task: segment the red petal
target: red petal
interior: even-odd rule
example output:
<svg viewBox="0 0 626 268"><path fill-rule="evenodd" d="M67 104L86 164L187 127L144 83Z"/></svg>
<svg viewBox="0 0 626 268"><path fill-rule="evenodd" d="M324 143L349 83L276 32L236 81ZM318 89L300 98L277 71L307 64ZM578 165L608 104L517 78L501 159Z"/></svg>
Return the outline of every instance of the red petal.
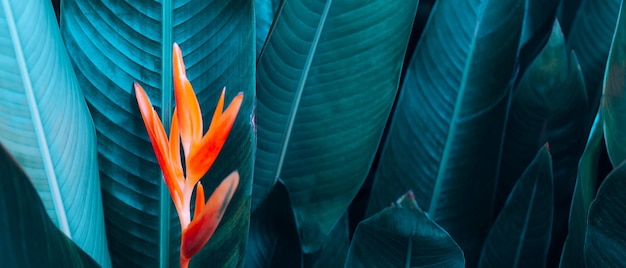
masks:
<svg viewBox="0 0 626 268"><path fill-rule="evenodd" d="M239 93L233 100L225 111L216 121L211 123L208 133L204 136L199 144L194 144L191 155L187 158L187 175L186 188L191 188L209 169L214 162L222 148L230 132L239 111L243 98L243 93Z"/></svg>
<svg viewBox="0 0 626 268"><path fill-rule="evenodd" d="M238 186L239 180L239 175L236 170L225 179L221 183L215 190L206 203L204 208L199 215L195 215L193 220L187 229L183 229L181 247L181 259L185 261L189 259L202 249L203 246L207 243L219 224L224 213L230 201Z"/></svg>
<svg viewBox="0 0 626 268"><path fill-rule="evenodd" d="M199 142L202 136L203 127L201 111L198 101L191 85L186 76L186 71L182 56L182 52L176 42L173 47L173 64L174 86L174 91L178 113L179 127L184 151L186 157L191 153L192 143Z"/></svg>

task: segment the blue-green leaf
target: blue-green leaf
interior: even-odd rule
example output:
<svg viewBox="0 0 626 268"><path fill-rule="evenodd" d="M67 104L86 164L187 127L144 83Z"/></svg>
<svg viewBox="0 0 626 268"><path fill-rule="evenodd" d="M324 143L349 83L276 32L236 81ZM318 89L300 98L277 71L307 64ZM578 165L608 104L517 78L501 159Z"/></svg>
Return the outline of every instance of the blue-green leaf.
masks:
<svg viewBox="0 0 626 268"><path fill-rule="evenodd" d="M554 206L553 199L553 184L552 163L547 145L541 148L515 185L502 210L491 229L484 246L478 267L545 267L548 248L550 244Z"/></svg>
<svg viewBox="0 0 626 268"><path fill-rule="evenodd" d="M42 199L45 209L52 220L62 231L103 266L108 268L111 264L106 240L99 179L94 126L59 32L54 11L49 1L30 0L18 1L2 0L0 4L0 140L22 166Z"/></svg>
<svg viewBox="0 0 626 268"><path fill-rule="evenodd" d="M584 255L586 267L626 267L626 259L623 254L626 250L626 190L626 161L614 169L606 178L600 187L596 197L591 204L588 215L588 223L585 236Z"/></svg>
<svg viewBox="0 0 626 268"><path fill-rule="evenodd" d="M0 145L0 168L2 172L0 176L0 235L3 239L0 239L0 261L3 267L96 267L100 266L58 229L48 216L44 205L38 194L25 173L2 145Z"/></svg>
<svg viewBox="0 0 626 268"><path fill-rule="evenodd" d="M258 64L257 88L258 102L256 119L258 124L258 149L255 168L253 207L258 206L279 178L289 190L304 253L312 253L318 250L330 230L344 213L364 181L376 151L397 91L401 67L418 1L391 1L384 0L364 1L321 1L287 0L277 16L277 22Z"/></svg>
<svg viewBox="0 0 626 268"><path fill-rule="evenodd" d="M369 216L379 211L404 192L413 190L420 206L429 214L432 219L448 231L464 251L468 267L474 267L478 262L478 258L491 221L494 191L509 99L523 17L524 1L515 0L481 1L437 0L428 23L414 54L407 72L377 170L368 209Z"/></svg>
<svg viewBox="0 0 626 268"><path fill-rule="evenodd" d="M254 46L255 42L253 0L207 1L195 0L184 2L180 1L108 0L97 1L83 0L68 0L63 3L61 28L77 74L93 116L98 136L98 148L104 207L110 250L114 267L174 267L179 265L180 227L172 201L163 180L138 109L131 83L136 81L143 86L168 130L174 106L171 63L173 42L180 44L187 69L187 75L197 95L203 114L205 131L208 126L222 89L226 87L227 104L241 90L245 95L241 109L227 141L218 158L202 181L207 195L232 171L238 170L241 180L220 225L205 248L191 260L190 266L211 264L222 267L242 265L247 241L254 146L253 127L251 121L254 99Z"/></svg>
<svg viewBox="0 0 626 268"><path fill-rule="evenodd" d="M254 0L255 17L256 21L255 25L256 29L256 54L258 58L264 45L274 19L274 15L277 13L281 0Z"/></svg>
<svg viewBox="0 0 626 268"><path fill-rule="evenodd" d="M578 175L575 186L569 217L568 235L564 245L559 267L568 268L573 268L577 267L584 268L584 243L587 224L587 217L590 204L595 197L598 186L598 173L602 144L603 131L602 108L600 108L591 131L586 147L579 164Z"/></svg>

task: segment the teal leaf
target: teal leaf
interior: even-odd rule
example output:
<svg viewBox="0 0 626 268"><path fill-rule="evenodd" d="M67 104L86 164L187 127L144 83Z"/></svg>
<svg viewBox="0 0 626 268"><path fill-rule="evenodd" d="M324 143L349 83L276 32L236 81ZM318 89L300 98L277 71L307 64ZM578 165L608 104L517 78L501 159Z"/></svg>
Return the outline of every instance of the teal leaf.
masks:
<svg viewBox="0 0 626 268"><path fill-rule="evenodd" d="M349 219L347 211L332 228L327 238L321 246L319 250L313 253L305 254L303 256L303 263L302 267L309 268L342 267L345 263L349 246Z"/></svg>
<svg viewBox="0 0 626 268"><path fill-rule="evenodd" d="M593 119L597 110L602 92L602 82L604 75L607 60L622 0L598 0L596 1L582 1L576 18L572 25L571 31L567 40L568 47L575 52L578 56L588 93L589 108L593 109L588 112L589 122Z"/></svg>
<svg viewBox="0 0 626 268"><path fill-rule="evenodd" d="M252 214L250 224L249 239L245 259L245 267L251 268L276 267L301 267L303 262L297 230L290 203L289 194L283 183L277 183L273 190Z"/></svg>
<svg viewBox="0 0 626 268"><path fill-rule="evenodd" d="M604 125L604 132L609 159L614 167L626 160L626 139L624 139L626 132L626 126L624 123L626 119L626 71L624 67L626 63L626 5L622 5L611 48L605 74L602 103L602 109Z"/></svg>
<svg viewBox="0 0 626 268"><path fill-rule="evenodd" d="M36 0L12 1L3 0L0 5L0 141L22 166L39 194L46 212L56 226L101 265L105 267L111 267L106 238L96 150L96 140L94 126L59 32L53 8L49 2Z"/></svg>
<svg viewBox="0 0 626 268"><path fill-rule="evenodd" d="M385 207L398 196L409 190L413 190L419 204L432 219L448 231L464 251L468 267L477 265L483 241L487 234L491 223L493 199L509 99L523 17L524 1L515 0L497 1L476 1L438 0L434 7L428 23L409 65L408 69L376 172L367 214L371 215Z"/></svg>
<svg viewBox="0 0 626 268"><path fill-rule="evenodd" d="M552 163L547 144L538 151L533 160L517 182L490 231L485 243L478 267L545 267L548 248L550 244L554 206L553 201L553 184Z"/></svg>
<svg viewBox="0 0 626 268"><path fill-rule="evenodd" d="M217 230L203 250L191 260L190 267L209 264L224 267L242 265L247 241L254 147L253 127L251 122L254 99L254 47L255 43L253 2L244 0L218 1L143 1L139 0L111 1L68 0L63 3L61 29L80 83L93 116L98 138L98 151L107 233L113 265L117 267L162 267L179 265L180 227L172 201L163 180L138 109L132 86L134 80L143 86L168 130L174 103L172 80L172 43L177 42L182 49L189 79L197 95L203 114L205 132L208 126L222 89L226 87L226 104L241 90L245 97L234 126L218 158L202 181L207 195L232 171L239 170L240 183Z"/></svg>
<svg viewBox="0 0 626 268"><path fill-rule="evenodd" d="M256 54L258 59L266 40L272 24L274 20L274 16L277 12L280 5L281 0L255 0L254 3L255 14L256 40Z"/></svg>
<svg viewBox="0 0 626 268"><path fill-rule="evenodd" d="M584 268L584 243L587 224L587 217L590 204L595 197L599 182L598 173L600 159L603 143L603 131L602 108L600 108L591 131L586 147L579 164L578 175L575 186L569 217L568 235L564 245L559 266L564 268L577 267Z"/></svg>
<svg viewBox="0 0 626 268"><path fill-rule="evenodd" d="M0 235L3 239L0 239L0 262L5 267L101 267L94 260L69 239L63 232L58 229L48 216L45 206L27 175L20 167L16 160L12 158L4 147L0 144L0 169L2 173L0 177Z"/></svg>
<svg viewBox="0 0 626 268"><path fill-rule="evenodd" d="M258 149L256 157L252 208L257 207L280 178L289 191L304 253L312 253L318 250L329 232L345 211L363 183L371 165L396 95L401 68L418 0L402 1L324 1L311 3L303 0L287 0L277 16L277 22L257 66L257 109Z"/></svg>
<svg viewBox="0 0 626 268"><path fill-rule="evenodd" d="M359 223L352 240L345 266L346 268L358 267L465 267L463 252L447 232L433 221L423 212L417 208L392 206Z"/></svg>
<svg viewBox="0 0 626 268"><path fill-rule="evenodd" d="M561 25L564 34L567 40L569 36L570 31L579 11L579 8L583 0L563 0L565 1L560 1L557 13L557 18Z"/></svg>
<svg viewBox="0 0 626 268"><path fill-rule="evenodd" d="M626 258L624 258L624 252L626 252L626 221L624 217L626 214L626 181L626 161L615 168L606 178L600 187L595 198L591 204L588 214L588 223L585 238L584 253L585 263L587 267L626 267Z"/></svg>

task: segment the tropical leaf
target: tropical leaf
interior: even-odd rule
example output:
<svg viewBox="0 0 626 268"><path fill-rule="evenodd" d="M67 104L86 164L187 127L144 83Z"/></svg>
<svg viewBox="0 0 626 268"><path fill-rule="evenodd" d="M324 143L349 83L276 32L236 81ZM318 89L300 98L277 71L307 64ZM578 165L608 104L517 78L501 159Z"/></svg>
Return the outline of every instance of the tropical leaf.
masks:
<svg viewBox="0 0 626 268"><path fill-rule="evenodd" d="M269 31L274 19L274 15L277 13L281 0L255 0L254 3L255 14L256 40L256 54L258 59L267 38Z"/></svg>
<svg viewBox="0 0 626 268"><path fill-rule="evenodd" d="M569 217L568 235L563 248L560 263L560 267L584 268L584 244L587 221L587 216L590 204L595 197L598 186L598 172L600 157L602 147L603 127L602 113L601 109L598 113L593 126L584 152L579 164L578 173L572 202Z"/></svg>
<svg viewBox="0 0 626 268"><path fill-rule="evenodd" d="M321 246L319 250L313 253L305 254L303 256L303 263L302 267L308 268L341 267L345 264L350 241L349 219L347 211L333 227L328 235L328 237Z"/></svg>
<svg viewBox="0 0 626 268"><path fill-rule="evenodd" d="M560 0L526 0L526 8L522 32L520 42L520 50L518 59L520 67L522 73L525 73L529 65L533 62L536 57L543 49L551 35L557 12Z"/></svg>
<svg viewBox="0 0 626 268"><path fill-rule="evenodd" d="M614 169L607 177L602 184L599 189L596 197L591 204L588 215L588 223L585 236L584 255L585 263L587 267L626 267L626 261L624 254L626 247L626 203L626 174L626 161Z"/></svg>
<svg viewBox="0 0 626 268"><path fill-rule="evenodd" d="M538 152L513 189L502 211L496 220L490 231L484 246L478 267L545 267L548 248L550 244L554 206L553 201L553 178L551 157L546 143Z"/></svg>
<svg viewBox="0 0 626 268"><path fill-rule="evenodd" d="M418 208L412 193L409 193L393 206L385 209L371 217L359 223L351 243L345 267L464 267L465 262L460 248L445 230L434 222L423 212ZM414 203L407 206L405 202Z"/></svg>
<svg viewBox="0 0 626 268"><path fill-rule="evenodd" d="M203 114L206 131L221 91L225 86L227 103L241 90L245 96L240 111L227 141L218 158L202 181L208 194L232 171L239 170L240 183L218 228L203 250L191 260L191 266L209 263L221 267L243 265L249 218L254 139L251 118L254 100L254 19L252 1L239 0L225 1L189 1L184 3L171 1L109 0L98 1L70 0L63 3L61 26L64 38L72 59L96 126L101 179L108 238L114 266L127 267L137 266L144 267L179 266L180 226L169 195L165 186L137 106L132 85L135 80L143 86L165 125L169 127L174 106L172 79L172 43L178 42L183 52L188 77L196 92Z"/></svg>
<svg viewBox="0 0 626 268"><path fill-rule="evenodd" d="M557 16L559 22L560 22L562 30L567 40L568 39L570 31L578 13L580 5L583 0L561 0L558 7Z"/></svg>
<svg viewBox="0 0 626 268"><path fill-rule="evenodd" d="M576 18L572 25L570 34L567 40L568 47L573 50L578 56L586 85L590 110L588 113L589 121L593 119L597 110L602 92L602 82L606 64L622 0L597 0L595 1L582 1Z"/></svg>
<svg viewBox="0 0 626 268"><path fill-rule="evenodd" d="M319 249L330 230L344 213L365 179L378 145L396 93L402 63L418 0L402 1L324 1L312 3L301 0L288 0L277 15L276 24L257 67L257 95L258 148L255 169L253 208L259 205L279 178L289 190L304 253L313 253Z"/></svg>
<svg viewBox="0 0 626 268"><path fill-rule="evenodd" d="M624 137L626 134L626 126L624 123L626 119L626 71L624 67L626 63L626 5L622 5L609 56L604 81L602 104L602 108L604 127L604 134L606 142L607 153L611 162L614 167L626 160L626 141Z"/></svg>
<svg viewBox="0 0 626 268"><path fill-rule="evenodd" d="M289 193L282 183L278 183L267 197L257 209L252 213L252 217L250 221L249 239L245 259L245 267L301 267L303 262L297 230L293 216L293 212L290 205Z"/></svg>
<svg viewBox="0 0 626 268"><path fill-rule="evenodd" d="M0 177L0 234L2 238L0 242L0 263L7 267L101 267L95 261L75 244L62 232L58 229L48 216L46 209L36 190L25 173L2 145L0 145L0 169L2 173Z"/></svg>
<svg viewBox="0 0 626 268"><path fill-rule="evenodd" d="M20 1L2 1L0 11L0 140L15 157L27 174L43 201L43 206L55 225L105 268L111 266L106 240L99 179L94 126L59 32L54 11L50 2L34 0Z"/></svg>
<svg viewBox="0 0 626 268"><path fill-rule="evenodd" d="M428 23L409 66L378 166L367 214L371 215L385 207L397 196L411 189L415 191L418 203L436 222L448 231L464 251L468 267L474 267L478 262L478 258L491 221L494 191L510 93L524 9L523 1L514 0L500 1L464 1L462 5L456 0L438 0L435 5Z"/></svg>

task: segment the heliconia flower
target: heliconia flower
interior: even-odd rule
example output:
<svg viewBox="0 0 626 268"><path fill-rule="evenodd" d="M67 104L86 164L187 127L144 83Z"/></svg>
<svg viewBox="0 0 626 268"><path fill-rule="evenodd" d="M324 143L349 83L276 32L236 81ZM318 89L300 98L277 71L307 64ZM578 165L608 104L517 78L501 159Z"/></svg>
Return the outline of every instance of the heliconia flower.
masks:
<svg viewBox="0 0 626 268"><path fill-rule="evenodd" d="M203 127L201 111L195 94L186 74L181 51L177 44L174 44L173 53L174 93L176 100L176 107L173 113L169 138L167 136L161 121L144 90L138 83L134 83L135 92L139 108L158 162L162 170L165 183L168 188L178 214L182 229L181 256L181 267L187 267L190 259L194 255L206 244L216 229L239 183L239 173L235 171L225 178L205 203L205 198L203 186L199 181L213 164L224 144L229 134L239 110L243 99L243 93L239 93L232 101L228 107L223 112L225 88L223 89L207 133L202 135ZM193 221L190 214L191 198L194 188L197 188ZM183 169L180 151L181 143L183 148L185 159L185 171Z"/></svg>

